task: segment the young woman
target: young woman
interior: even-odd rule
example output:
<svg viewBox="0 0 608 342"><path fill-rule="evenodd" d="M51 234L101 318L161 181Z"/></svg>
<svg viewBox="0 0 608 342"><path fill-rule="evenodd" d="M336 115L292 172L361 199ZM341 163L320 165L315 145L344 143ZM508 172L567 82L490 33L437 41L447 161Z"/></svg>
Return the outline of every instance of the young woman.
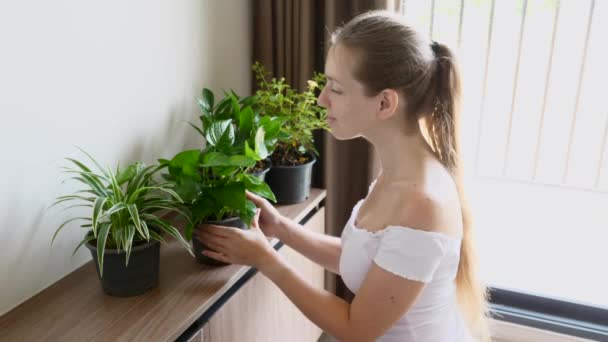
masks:
<svg viewBox="0 0 608 342"><path fill-rule="evenodd" d="M325 68L328 81L317 102L327 110L332 133L338 140L363 137L372 143L381 160L381 174L371 186L368 195L355 206L340 238L322 235L304 229L296 223L280 215L270 203L252 193L247 196L260 208L250 230L246 231L225 227L205 226L198 237L215 251L205 252L208 256L227 262L254 266L278 286L307 317L325 331L343 341L466 341L487 339L485 320L485 290L476 279L469 215L462 190L458 138L460 82L456 64L448 47L432 41L405 24L400 16L384 12L368 12L353 19L333 34ZM351 304L324 290L312 287L293 270L268 243L266 236L274 236L313 261L340 275L355 297Z"/></svg>

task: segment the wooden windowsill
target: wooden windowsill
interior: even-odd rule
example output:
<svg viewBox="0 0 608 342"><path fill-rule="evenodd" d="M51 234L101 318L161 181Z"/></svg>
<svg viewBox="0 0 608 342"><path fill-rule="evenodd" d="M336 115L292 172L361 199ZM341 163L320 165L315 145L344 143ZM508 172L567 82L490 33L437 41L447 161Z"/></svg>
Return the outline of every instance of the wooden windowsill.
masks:
<svg viewBox="0 0 608 342"><path fill-rule="evenodd" d="M181 247L172 239L168 244L161 247L160 275L158 287L140 296L127 298L112 297L103 293L93 263L89 262L7 313L0 318L0 338L12 341L47 340L61 341L87 341L91 340L108 341L124 340L135 341L174 341L240 280L252 268L236 265L221 267L210 267L199 264ZM325 197L325 190L312 189L308 200L299 204L279 207L279 211L284 215L298 222L302 221L308 214L316 208ZM278 240L272 239L273 245L278 245Z"/></svg>

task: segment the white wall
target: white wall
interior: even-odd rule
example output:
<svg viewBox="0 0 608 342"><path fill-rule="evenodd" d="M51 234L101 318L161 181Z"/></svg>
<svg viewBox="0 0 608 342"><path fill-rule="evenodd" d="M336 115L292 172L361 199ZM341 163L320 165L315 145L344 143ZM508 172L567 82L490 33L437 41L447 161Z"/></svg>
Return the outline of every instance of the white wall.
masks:
<svg viewBox="0 0 608 342"><path fill-rule="evenodd" d="M213 1L187 0L174 1L132 0L83 1L79 0L3 0L0 5L0 314L4 313L90 260L89 251L84 247L72 258L71 252L85 232L76 226L67 226L50 249L50 241L56 227L71 214L45 208L58 196L74 190L75 184L60 182L66 176L59 171L66 163L62 157L83 157L74 146L81 146L105 165L141 160L150 163L161 157L169 158L181 149L199 147L199 138L184 120L194 121L198 112L195 99L204 85L215 90L231 88L244 95L250 94L251 29L251 6L248 0Z"/></svg>

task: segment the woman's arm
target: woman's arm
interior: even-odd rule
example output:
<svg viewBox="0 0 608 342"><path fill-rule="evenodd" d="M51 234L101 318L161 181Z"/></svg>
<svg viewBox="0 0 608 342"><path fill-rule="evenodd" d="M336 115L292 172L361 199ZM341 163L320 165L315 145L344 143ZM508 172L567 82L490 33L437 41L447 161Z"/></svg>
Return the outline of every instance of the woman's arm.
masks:
<svg viewBox="0 0 608 342"><path fill-rule="evenodd" d="M284 243L309 259L335 274L339 274L339 260L341 252L341 240L340 238L327 235L312 231L303 227L292 220L284 218L281 223L281 228L277 237Z"/></svg>
<svg viewBox="0 0 608 342"><path fill-rule="evenodd" d="M381 336L409 309L421 292L424 286L422 282L412 281L389 272L373 263L355 298L351 304L325 290L316 288L300 277L290 265L283 260L278 252L272 248L258 225L259 210L249 230L209 225L202 226L196 235L212 250L205 250L203 254L221 261L229 263L248 265L255 267L277 285L296 306L314 323L324 330L343 341L374 341Z"/></svg>
<svg viewBox="0 0 608 342"><path fill-rule="evenodd" d="M262 264L259 270L279 287L304 315L323 330L342 341L357 342L375 341L381 336L401 317L408 311L424 288L424 283L414 281L392 274L373 263L355 298L351 304L325 290L314 287L306 281L286 262L273 250L270 254L270 259Z"/></svg>

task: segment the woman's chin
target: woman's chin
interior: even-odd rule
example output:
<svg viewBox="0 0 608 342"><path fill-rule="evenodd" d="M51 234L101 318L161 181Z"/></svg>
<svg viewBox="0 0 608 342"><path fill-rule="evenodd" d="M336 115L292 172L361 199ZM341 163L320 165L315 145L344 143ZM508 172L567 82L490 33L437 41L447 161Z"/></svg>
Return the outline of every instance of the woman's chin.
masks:
<svg viewBox="0 0 608 342"><path fill-rule="evenodd" d="M340 132L340 130L335 128L330 131L330 132L335 139L340 140L348 140L353 139L358 137L359 135L346 134L345 132Z"/></svg>

